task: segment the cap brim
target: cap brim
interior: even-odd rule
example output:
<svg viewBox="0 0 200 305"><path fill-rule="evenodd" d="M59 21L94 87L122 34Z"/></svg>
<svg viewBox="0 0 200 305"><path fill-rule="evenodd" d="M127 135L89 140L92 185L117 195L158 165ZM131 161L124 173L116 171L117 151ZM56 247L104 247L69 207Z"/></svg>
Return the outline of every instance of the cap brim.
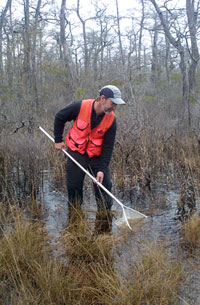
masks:
<svg viewBox="0 0 200 305"><path fill-rule="evenodd" d="M114 104L115 103L117 105L122 105L127 104L120 98L110 98Z"/></svg>

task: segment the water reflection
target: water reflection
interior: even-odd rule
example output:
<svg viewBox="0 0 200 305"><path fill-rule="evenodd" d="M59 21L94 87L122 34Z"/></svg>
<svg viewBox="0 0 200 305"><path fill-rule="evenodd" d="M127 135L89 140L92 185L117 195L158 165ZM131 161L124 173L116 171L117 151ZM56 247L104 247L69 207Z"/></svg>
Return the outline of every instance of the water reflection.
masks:
<svg viewBox="0 0 200 305"><path fill-rule="evenodd" d="M69 240L74 244L74 232L72 235L72 230L79 230L76 236L81 232L87 232L85 241L90 253L93 251L93 255L89 255L88 260L96 258L99 252L94 241L102 239L102 245L105 244L102 238L108 238L113 234L121 230L123 236L125 236L124 229L117 227L113 218L113 214L107 215L99 214L96 210L95 198L93 197L91 189L87 186L85 190L85 203L76 216L68 210L67 199L64 186L58 190L54 186L51 180L51 173L48 173L44 182L44 203L46 210L46 228L49 233L57 238L64 234L66 241ZM128 206L139 210L150 217L138 225L138 229L135 228L133 232L128 232L129 228L125 228L129 234L128 239L128 247L132 249L143 248L149 242L156 240L161 242L164 241L166 246L173 258L180 259L180 230L181 222L176 218L177 212L177 201L180 200L180 189L177 185L171 188L160 182L160 184L140 195L139 192L132 196L131 201L128 195L123 197L123 203ZM195 300L196 296L200 295L199 282L197 278L199 274L199 268L196 268L196 263L192 261L189 266L186 259L185 265L188 269L187 274L191 273L191 266L195 265L194 279L189 277L187 283L190 287L188 294L192 295ZM79 248L71 248L72 257L78 253L83 257L88 254L85 252L80 253L80 236L75 240ZM123 261L128 261L128 251L123 246L119 264ZM118 218L123 215L120 206L114 203L113 208ZM120 199L120 194L117 194L117 190L114 190L114 195ZM84 243L84 235L81 235ZM199 201L198 199L197 208L198 208Z"/></svg>
<svg viewBox="0 0 200 305"><path fill-rule="evenodd" d="M142 211L150 217L148 221L145 221L144 227L151 231L151 236L156 237L164 235L166 238L177 232L179 224L174 218L177 211L177 201L180 195L178 189L170 190L166 190L164 184L151 192L147 193L145 197L143 196L142 200L137 196L130 202L128 198L124 198L123 203L128 206ZM50 234L59 234L63 227L65 227L72 217L72 211L68 208L66 191L64 186L58 190L54 185L52 180L52 176L50 172L46 172L46 176L44 182L44 187L43 191L44 199L46 227ZM86 203L81 208L80 213L94 222L94 230L96 233L111 232L118 230L113 219L113 212L107 214L99 213L96 209L95 199L92 194L92 193L88 187L85 192ZM122 211L119 205L114 203L113 210L118 218L122 215Z"/></svg>

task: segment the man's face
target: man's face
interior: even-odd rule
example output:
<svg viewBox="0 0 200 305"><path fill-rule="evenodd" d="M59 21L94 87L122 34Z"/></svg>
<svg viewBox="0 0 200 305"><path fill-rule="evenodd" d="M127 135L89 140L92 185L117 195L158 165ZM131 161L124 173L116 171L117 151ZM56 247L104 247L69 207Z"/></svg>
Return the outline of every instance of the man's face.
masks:
<svg viewBox="0 0 200 305"><path fill-rule="evenodd" d="M107 98L107 100L103 95L102 98L102 104L103 112L107 114L108 114L113 111L113 113L116 109L117 105L114 103L113 103L111 99Z"/></svg>

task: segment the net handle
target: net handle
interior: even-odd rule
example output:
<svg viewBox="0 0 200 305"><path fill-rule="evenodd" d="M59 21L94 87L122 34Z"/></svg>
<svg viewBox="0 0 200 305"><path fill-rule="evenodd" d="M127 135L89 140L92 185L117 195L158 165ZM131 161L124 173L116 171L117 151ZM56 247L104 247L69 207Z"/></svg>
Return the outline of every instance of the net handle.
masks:
<svg viewBox="0 0 200 305"><path fill-rule="evenodd" d="M125 212L125 208L127 208L133 211L141 217L147 218L148 217L144 214L140 212L129 207L127 207L122 203L106 188L99 182L98 182L94 176L93 176L78 162L64 149L62 149L62 152L68 156L76 165L80 168L101 188L112 198L121 206L122 210L127 226L132 230L132 229L129 223ZM40 125L38 128L53 142L55 143L54 138L49 135Z"/></svg>

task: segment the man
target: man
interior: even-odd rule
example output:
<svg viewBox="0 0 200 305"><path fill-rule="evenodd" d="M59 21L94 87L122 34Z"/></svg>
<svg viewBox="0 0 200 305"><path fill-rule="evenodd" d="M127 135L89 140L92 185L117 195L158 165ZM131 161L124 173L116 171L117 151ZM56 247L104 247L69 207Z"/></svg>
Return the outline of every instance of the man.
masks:
<svg viewBox="0 0 200 305"><path fill-rule="evenodd" d="M72 103L57 113L55 117L54 129L55 143L55 149L60 150L67 145L68 147L68 153L82 165L86 169L88 169L98 182L102 183L110 192L112 185L110 178L109 164L111 159L115 138L116 130L116 119L114 115L117 105L122 105L126 103L121 98L121 92L116 86L108 85L101 89L97 99L82 100L82 101ZM70 206L82 205L83 197L83 185L85 174L69 157L67 163L67 179L68 201ZM98 185L94 183L95 194L98 210L105 209L110 211L112 204L112 199L107 193L100 189ZM64 142L62 137L65 123L73 120L73 126L69 131Z"/></svg>

